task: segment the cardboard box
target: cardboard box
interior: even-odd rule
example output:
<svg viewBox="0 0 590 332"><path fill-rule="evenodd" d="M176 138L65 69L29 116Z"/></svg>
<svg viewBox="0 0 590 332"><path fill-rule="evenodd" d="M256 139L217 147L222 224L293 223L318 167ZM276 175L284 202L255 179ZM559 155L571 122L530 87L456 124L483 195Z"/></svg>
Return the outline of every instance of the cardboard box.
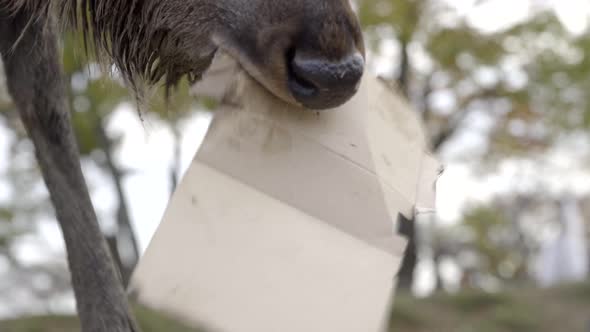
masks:
<svg viewBox="0 0 590 332"><path fill-rule="evenodd" d="M162 222L133 275L131 286L141 303L169 313L187 322L216 331L237 332L376 332L384 329L392 302L395 279L406 243L395 231L398 213L409 215L433 208L435 180L440 172L440 164L428 154L423 130L415 113L385 84L366 74L358 94L347 104L334 110L314 112L287 105L271 95L239 70L230 60L220 57L206 79L195 88L195 94L219 99L221 103L200 149L170 202Z"/></svg>

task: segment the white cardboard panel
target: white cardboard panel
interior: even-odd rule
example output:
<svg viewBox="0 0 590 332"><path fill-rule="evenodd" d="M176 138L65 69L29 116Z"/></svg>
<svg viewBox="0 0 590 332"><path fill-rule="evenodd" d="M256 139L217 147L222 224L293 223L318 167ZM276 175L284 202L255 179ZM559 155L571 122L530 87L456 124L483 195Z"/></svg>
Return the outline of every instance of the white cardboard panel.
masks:
<svg viewBox="0 0 590 332"><path fill-rule="evenodd" d="M394 277L403 248L403 240L396 241L396 255L378 249L329 225L202 164L197 161L192 165L169 208L163 223L154 237L134 276L133 287L138 292L140 302L173 314L189 322L200 323L220 331L250 332L259 331L309 332L332 331L352 332L365 331L380 331L388 312Z"/></svg>
<svg viewBox="0 0 590 332"><path fill-rule="evenodd" d="M427 152L423 130L415 113L394 94L375 78L365 77L358 94L347 104L335 110L318 113L287 105L277 100L231 66L223 63L202 86L229 89L230 93L201 89L194 90L199 94L233 102L218 109L202 146L170 202L162 222L134 273L131 286L143 304L168 312L189 322L198 323L223 332L381 332L392 302L394 282L406 242L394 233L397 214L411 215L421 208L429 208L433 205L434 185L440 166Z"/></svg>

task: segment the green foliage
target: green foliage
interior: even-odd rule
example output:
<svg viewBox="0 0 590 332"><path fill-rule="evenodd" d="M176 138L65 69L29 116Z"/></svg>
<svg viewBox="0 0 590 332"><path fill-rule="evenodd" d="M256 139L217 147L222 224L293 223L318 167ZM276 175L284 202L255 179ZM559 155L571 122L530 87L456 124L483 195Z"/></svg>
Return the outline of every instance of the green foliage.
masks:
<svg viewBox="0 0 590 332"><path fill-rule="evenodd" d="M121 102L130 100L128 89L121 84L102 72L102 69L98 63L92 61L89 54L84 54L82 37L77 34L65 34L64 39L64 48L63 59L65 78L67 83L70 108L72 112L72 121L81 154L85 156L102 147L97 134L97 127L101 124L100 119L114 110Z"/></svg>
<svg viewBox="0 0 590 332"><path fill-rule="evenodd" d="M155 311L143 306L136 305L134 308L138 320L143 332L159 332L163 331L176 332L204 332L204 329L190 327L187 325L163 313Z"/></svg>
<svg viewBox="0 0 590 332"><path fill-rule="evenodd" d="M104 149L104 143L99 140L97 129L103 120L123 102L136 103L136 98L131 90L124 85L115 72L109 73L104 64L97 63L90 54L85 54L83 41L79 34L66 34L64 38L64 69L69 90L69 99L72 112L72 120L81 153L84 157L97 150ZM148 89L141 111L169 121L173 124L181 117L185 115L196 106L196 101L189 93L189 86L187 80L182 80L167 100L163 87ZM138 108L138 117L145 116L140 113Z"/></svg>
<svg viewBox="0 0 590 332"><path fill-rule="evenodd" d="M76 319L70 316L59 316L43 316L12 320L10 321L0 322L0 330L7 332L71 332L79 330L79 325Z"/></svg>
<svg viewBox="0 0 590 332"><path fill-rule="evenodd" d="M590 304L590 283L577 283L565 285L561 287L562 291L557 294L567 298L571 298L577 300L582 304L586 304L586 305Z"/></svg>
<svg viewBox="0 0 590 332"><path fill-rule="evenodd" d="M361 21L366 30L369 43L373 51L378 52L380 43L385 38L392 38L401 45L410 45L430 61L431 67L417 68L413 56L410 52L410 83L414 91L413 100L423 115L436 148L469 124L459 121L475 109L488 113L494 120L493 128L489 131L487 151L482 151L480 157L484 161L495 161L506 156L539 154L551 147L554 139L567 131L590 128L590 104L585 96L590 87L590 58L583 55L590 53L590 34L570 35L551 10L538 11L527 20L503 31L484 33L469 25L467 21L442 2L431 0L368 0L360 2L359 9ZM441 91L455 100L454 109L441 112L430 107L428 99ZM480 72L484 68L495 75L494 80L485 84L478 81ZM392 57L395 70L402 72L396 65L401 65L401 56ZM432 83L432 77L445 78L441 81ZM515 73L522 77L515 82ZM385 31L393 31L389 36Z"/></svg>
<svg viewBox="0 0 590 332"><path fill-rule="evenodd" d="M360 3L359 14L361 23L364 27L368 27L382 25L387 25L392 27L396 31L397 37L406 42L410 40L417 28L422 16L426 0L408 0L404 1L394 0L365 0Z"/></svg>
<svg viewBox="0 0 590 332"><path fill-rule="evenodd" d="M52 316L46 316L30 317L5 321L0 321L0 331L7 332L76 332L80 331L79 321L76 317L68 316L50 315ZM134 308L138 322L143 332L204 332L205 330L191 327L167 315L147 308L142 306L135 306Z"/></svg>
<svg viewBox="0 0 590 332"><path fill-rule="evenodd" d="M397 294L394 305L394 312L389 331L418 332L551 332L559 331L578 332L586 332L588 323L587 306L581 305L574 289L590 289L589 282L549 289L541 289L529 287L514 289L501 293L491 293L479 292L474 290L462 291L456 294L446 294L440 293L428 298L418 299L406 294ZM395 319L395 317L405 317L407 312L415 313L419 318L419 322L403 319Z"/></svg>
<svg viewBox="0 0 590 332"><path fill-rule="evenodd" d="M395 300L395 310L392 311L390 318L390 325L401 324L405 326L414 326L412 327L424 326L425 322L419 310L413 305L413 301L409 301L407 297L402 297Z"/></svg>
<svg viewBox="0 0 590 332"><path fill-rule="evenodd" d="M508 307L500 307L495 310L492 315L492 320L494 324L511 332L533 332L538 331L541 327L538 320L533 315L529 307L517 306L512 306Z"/></svg>
<svg viewBox="0 0 590 332"><path fill-rule="evenodd" d="M11 209L6 207L0 206L0 221L4 222L11 221L13 217L14 214L12 210Z"/></svg>
<svg viewBox="0 0 590 332"><path fill-rule="evenodd" d="M121 185L128 172L120 169L116 159L112 157L121 137L105 137L109 134L105 127L109 118L118 107L124 103L133 105L137 99L125 85L114 70L111 74L107 65L98 63L91 55L85 53L83 41L79 34L66 33L63 37L63 58L64 80L74 130L83 162L94 162L106 172L116 184ZM38 220L49 215L53 218L52 207L35 161L33 149L20 122L14 106L7 93L1 93L0 98L0 113L2 124L14 131L16 139L11 140L10 152L12 161L8 164L7 170L2 174L11 187L9 201L0 207L0 247L3 255L12 255L21 235L35 233ZM179 120L191 112L196 102L189 94L188 82L182 81L166 100L163 87L156 87L149 91L150 98L145 100L146 104L137 118L155 118L170 125L173 132L178 133L175 137L176 143L180 145ZM127 204L120 204L115 214L117 225L129 222ZM124 233L117 237L119 243L126 241L131 244L135 234ZM117 198L120 203L126 201L125 190L117 191ZM8 257L17 261L19 257ZM12 223L7 223L8 220L16 220ZM134 265L130 258L129 266ZM122 244L120 248L128 248Z"/></svg>
<svg viewBox="0 0 590 332"><path fill-rule="evenodd" d="M433 33L427 41L426 48L431 56L441 68L452 71L459 75L463 75L467 74L458 62L461 56L468 56L475 61L475 65L497 65L499 61L505 53L501 43L501 39L494 35L490 36L484 35L463 24L462 26L451 28L443 28Z"/></svg>
<svg viewBox="0 0 590 332"><path fill-rule="evenodd" d="M506 305L511 303L511 299L506 293L492 293L473 290L466 290L457 294L448 300L444 300L446 301L455 308L468 314L486 310L500 306Z"/></svg>
<svg viewBox="0 0 590 332"><path fill-rule="evenodd" d="M524 274L526 269L524 260L519 257L518 246L520 240L517 235L518 231L514 222L510 220L505 211L494 206L478 206L469 209L464 213L462 221L459 227L466 231L467 239L461 239L458 235L455 241L463 241L466 247L475 252L477 256L479 274L486 274L498 279L504 279L508 277L514 278ZM511 271L505 272L507 266ZM506 274L511 272L511 276Z"/></svg>

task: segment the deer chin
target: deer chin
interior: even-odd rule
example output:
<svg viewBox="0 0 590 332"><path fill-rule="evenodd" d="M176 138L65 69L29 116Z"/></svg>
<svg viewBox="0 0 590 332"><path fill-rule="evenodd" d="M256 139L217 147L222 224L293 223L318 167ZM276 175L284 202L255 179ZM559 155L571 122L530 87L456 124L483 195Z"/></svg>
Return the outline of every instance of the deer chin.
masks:
<svg viewBox="0 0 590 332"><path fill-rule="evenodd" d="M284 62L273 65L259 64L254 61L239 47L228 38L223 38L222 35L216 34L211 38L213 42L218 48L218 50L231 57L243 68L246 73L273 95L284 102L299 107L304 106L296 100L290 91L288 86L289 82L287 65ZM280 60L285 61L282 55Z"/></svg>
<svg viewBox="0 0 590 332"><path fill-rule="evenodd" d="M245 72L275 96L288 104L319 111L335 108L347 102L357 91L364 71L365 63L364 53L352 42L339 48L335 55L315 45L313 37L303 44L289 33L278 29L269 28L267 33L263 30L259 33L257 42L249 44L239 40L237 33L223 33L213 34L211 40L216 47L235 59Z"/></svg>

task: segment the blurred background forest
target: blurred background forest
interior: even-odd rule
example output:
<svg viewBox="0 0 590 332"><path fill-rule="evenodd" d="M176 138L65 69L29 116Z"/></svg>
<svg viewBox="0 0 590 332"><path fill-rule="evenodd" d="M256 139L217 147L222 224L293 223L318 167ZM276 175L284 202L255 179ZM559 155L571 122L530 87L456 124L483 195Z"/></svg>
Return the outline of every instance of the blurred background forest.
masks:
<svg viewBox="0 0 590 332"><path fill-rule="evenodd" d="M434 151L445 165L445 172L438 182L437 214L401 222L400 231L412 239L399 279L400 296L391 322L404 331L450 331L588 331L590 319L580 308L590 304L590 286L586 283L590 263L588 245L590 210L590 103L586 94L590 89L590 3L586 0L357 0L356 5L365 31L370 69L390 81L407 98L422 117ZM211 104L191 98L183 86L167 108L162 98L155 96L148 110L139 117L128 93L116 76L108 77L75 46L81 43L75 36L64 36L64 62L69 81L70 103L83 160L83 166L101 225L126 280L157 226L170 195L198 147L215 107ZM32 314L71 313L74 309L67 273L61 235L53 216L47 193L34 160L34 154L2 81L0 89L0 319ZM571 325L550 326L550 317L565 317Z"/></svg>

